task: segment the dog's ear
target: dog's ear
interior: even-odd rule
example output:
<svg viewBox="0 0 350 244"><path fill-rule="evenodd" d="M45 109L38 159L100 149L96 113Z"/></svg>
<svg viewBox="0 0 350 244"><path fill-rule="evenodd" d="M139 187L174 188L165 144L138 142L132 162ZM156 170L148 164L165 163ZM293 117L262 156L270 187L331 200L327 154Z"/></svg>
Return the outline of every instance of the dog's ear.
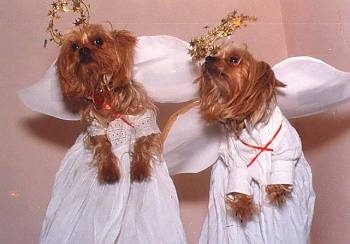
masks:
<svg viewBox="0 0 350 244"><path fill-rule="evenodd" d="M111 33L116 43L116 44L118 51L119 56L120 54L121 64L120 69L118 72L120 76L124 75L126 80L130 80L131 78L131 72L133 64L134 56L134 52L137 41L136 37L132 35L129 31L123 30L115 31L117 30L115 30L111 32Z"/></svg>
<svg viewBox="0 0 350 244"><path fill-rule="evenodd" d="M279 87L285 87L286 85L280 81L276 79L275 75L270 65L267 63L263 61L259 61L261 62L258 62L258 66L257 73L258 83L263 84L270 86L274 87L272 88Z"/></svg>
<svg viewBox="0 0 350 244"><path fill-rule="evenodd" d="M112 35L118 45L123 47L124 48L133 50L135 46L137 41L136 37L132 35L129 31L125 30L114 30L113 32L112 30Z"/></svg>

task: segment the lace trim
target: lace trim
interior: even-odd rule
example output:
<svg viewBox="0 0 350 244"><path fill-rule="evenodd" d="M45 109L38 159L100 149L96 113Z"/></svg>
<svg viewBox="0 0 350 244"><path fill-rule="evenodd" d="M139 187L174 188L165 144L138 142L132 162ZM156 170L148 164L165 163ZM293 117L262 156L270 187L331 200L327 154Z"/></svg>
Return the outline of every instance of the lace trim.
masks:
<svg viewBox="0 0 350 244"><path fill-rule="evenodd" d="M157 125L156 117L154 112L148 109L143 115L135 116L125 116L130 122L133 126L133 128L120 119L117 119L111 122L106 130L107 137L113 146L121 146L133 143L136 139L140 137L145 136L156 133L161 133Z"/></svg>
<svg viewBox="0 0 350 244"><path fill-rule="evenodd" d="M151 134L158 133L160 133L160 131L158 127L155 115L153 112L151 112L146 113L137 120L134 125L136 130L136 138L137 138Z"/></svg>
<svg viewBox="0 0 350 244"><path fill-rule="evenodd" d="M120 119L116 119L110 123L106 131L107 131L107 137L111 144L115 146L120 146L124 145L129 144L131 140L131 136L130 129L133 130L133 128L127 125L122 121Z"/></svg>

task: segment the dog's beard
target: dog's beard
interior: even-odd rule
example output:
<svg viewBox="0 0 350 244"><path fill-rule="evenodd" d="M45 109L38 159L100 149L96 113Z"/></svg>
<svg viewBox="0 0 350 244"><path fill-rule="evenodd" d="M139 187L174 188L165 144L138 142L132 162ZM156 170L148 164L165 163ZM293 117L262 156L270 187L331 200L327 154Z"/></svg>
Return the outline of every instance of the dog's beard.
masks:
<svg viewBox="0 0 350 244"><path fill-rule="evenodd" d="M119 66L117 57L111 57L107 55L99 54L92 54L90 61L86 63L82 62L76 57L73 58L64 56L60 58L61 67L65 67L60 69L60 75L71 84L73 87L67 95L71 96L87 98L92 97L94 93L101 89L102 85L113 89L113 84L108 84L104 79L105 76L111 77L108 80L112 80L114 73L118 71Z"/></svg>
<svg viewBox="0 0 350 244"><path fill-rule="evenodd" d="M237 84L233 81L226 75L216 70L210 69L205 69L200 77L195 81L199 83L199 93L201 101L201 105L200 106L202 115L205 120L209 122L213 122L218 121L224 123L228 119L232 119L234 116L234 112L230 111L239 93L239 88Z"/></svg>
<svg viewBox="0 0 350 244"><path fill-rule="evenodd" d="M261 102L258 109L255 104L249 102L254 97L259 97L259 93L253 86L247 86L247 81L243 80L243 77L231 75L231 76L224 73L203 70L202 75L196 80L199 84L200 108L203 119L210 123L213 122L220 122L227 128L238 136L248 123L254 126L256 122L262 118L268 104L260 98Z"/></svg>
<svg viewBox="0 0 350 244"><path fill-rule="evenodd" d="M96 52L91 56L91 60L87 63L82 62L79 60L76 61L75 70L74 71L78 79L82 82L87 82L91 83L96 82L102 82L103 75L107 75L111 76L118 70L119 64L118 57L113 57L110 55L106 55L103 53Z"/></svg>

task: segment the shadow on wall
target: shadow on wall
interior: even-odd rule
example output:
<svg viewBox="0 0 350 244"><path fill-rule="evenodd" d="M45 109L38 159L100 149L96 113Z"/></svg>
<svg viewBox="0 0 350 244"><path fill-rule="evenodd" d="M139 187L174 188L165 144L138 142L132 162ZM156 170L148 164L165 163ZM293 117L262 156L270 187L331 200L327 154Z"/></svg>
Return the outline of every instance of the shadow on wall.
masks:
<svg viewBox="0 0 350 244"><path fill-rule="evenodd" d="M69 148L75 141L78 136L82 131L82 127L79 121L67 121L44 115L39 115L34 117L28 118L20 122L24 129L35 137L37 137L43 140L52 144L56 144L61 147Z"/></svg>

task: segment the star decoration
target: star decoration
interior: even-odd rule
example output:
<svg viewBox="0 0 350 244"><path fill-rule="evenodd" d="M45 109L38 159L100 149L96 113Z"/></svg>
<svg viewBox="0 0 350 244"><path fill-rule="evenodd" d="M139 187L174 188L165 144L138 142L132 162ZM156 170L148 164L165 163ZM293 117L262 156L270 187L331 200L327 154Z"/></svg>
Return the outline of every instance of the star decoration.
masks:
<svg viewBox="0 0 350 244"><path fill-rule="evenodd" d="M209 55L215 55L221 48L217 41L223 38L231 36L233 32L239 29L243 26L246 26L245 22L251 21L256 21L256 17L240 14L239 16L237 10L228 14L228 16L222 19L220 24L208 31L206 35L196 38L192 39L189 43L190 43L189 53L194 61L198 61L204 58ZM205 28L208 29L207 25Z"/></svg>
<svg viewBox="0 0 350 244"><path fill-rule="evenodd" d="M83 24L87 24L89 21L89 5L83 2L85 1L81 0L55 0L51 5L52 9L48 12L49 21L48 25L47 30L50 33L51 37L50 41L53 41L60 45L62 41L63 36L55 26L55 21L61 19L61 15L59 14L63 13L72 12L77 14L81 16L79 18L75 20L74 25L77 26Z"/></svg>

